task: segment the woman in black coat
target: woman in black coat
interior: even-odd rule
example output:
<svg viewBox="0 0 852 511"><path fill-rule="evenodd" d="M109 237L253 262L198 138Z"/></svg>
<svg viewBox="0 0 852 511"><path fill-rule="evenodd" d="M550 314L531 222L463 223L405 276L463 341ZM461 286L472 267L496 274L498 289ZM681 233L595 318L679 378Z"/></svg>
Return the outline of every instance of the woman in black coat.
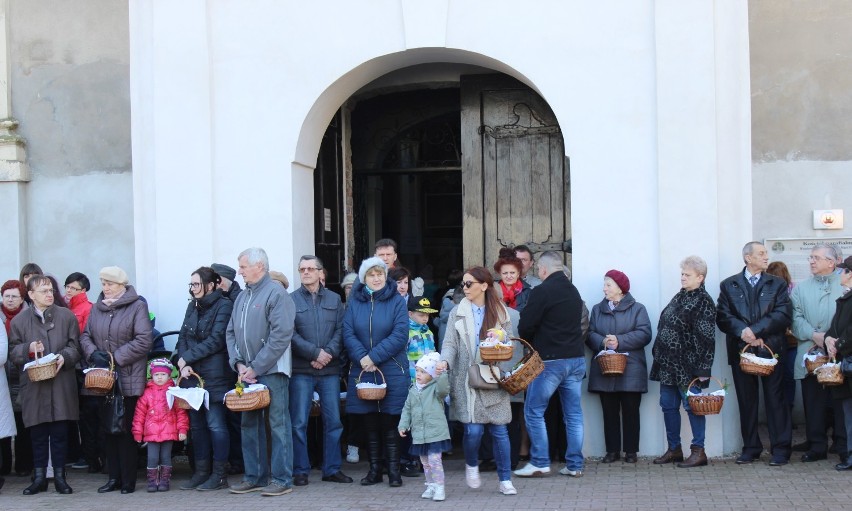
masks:
<svg viewBox="0 0 852 511"><path fill-rule="evenodd" d="M842 272L840 282L845 290L844 294L836 300L837 306L831 325L826 333L825 342L829 356L841 358L841 359L852 356L852 289L852 255L842 263L837 266ZM841 401L846 425L847 439L852 438L852 379L847 374L845 385L832 388L832 396ZM841 453L841 462L834 467L838 470L845 470L852 469L852 456L848 456L852 448L846 453Z"/></svg>
<svg viewBox="0 0 852 511"><path fill-rule="evenodd" d="M629 292L630 282L625 274L617 270L610 270L604 277L604 299L593 307L590 317L589 334L585 342L594 355L605 349L625 353L627 362L623 375L603 375L599 363L591 362L589 369L589 391L599 393L603 414L606 454L601 463L611 463L620 459L623 433L624 462L636 464L639 445L640 419L639 410L642 394L647 392L648 373L644 348L651 342L651 330L650 319L644 306L636 301Z"/></svg>
<svg viewBox="0 0 852 511"><path fill-rule="evenodd" d="M223 403L224 395L235 383L237 375L229 366L225 334L234 303L224 296L218 286L222 278L209 267L201 267L191 274L189 291L192 297L177 342L178 366L183 377L189 378L191 370L201 377L209 394L209 409L190 410L191 431L195 458L195 471L192 477L181 489L215 490L227 487L227 464L229 456L230 439L226 419L226 409ZM212 472L211 467L211 446L212 450Z"/></svg>

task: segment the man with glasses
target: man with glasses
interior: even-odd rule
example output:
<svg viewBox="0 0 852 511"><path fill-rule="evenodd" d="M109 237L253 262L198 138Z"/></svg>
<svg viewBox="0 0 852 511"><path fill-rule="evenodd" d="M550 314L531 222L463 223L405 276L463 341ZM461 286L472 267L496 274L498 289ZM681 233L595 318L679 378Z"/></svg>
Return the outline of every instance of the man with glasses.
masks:
<svg viewBox="0 0 852 511"><path fill-rule="evenodd" d="M532 287L534 287L542 283L541 279L537 278L531 271L532 268L535 262L532 252L526 245L518 245L514 247L515 256L521 261L523 269L521 279Z"/></svg>
<svg viewBox="0 0 852 511"><path fill-rule="evenodd" d="M830 326L836 307L836 299L843 294L839 276L835 271L837 260L835 248L821 243L813 248L809 257L809 261L812 277L800 283L794 288L791 296L793 307L792 332L799 341L794 372L794 379L801 380L802 394L806 423L806 435L810 449L800 458L804 462L811 462L826 459L828 450L826 427L826 412L832 405L830 390L817 382L816 376L807 373L802 360L808 351L815 346L824 349L825 332ZM835 407L833 430L836 450L840 455L841 462L845 462L847 457L845 425L843 414L840 407Z"/></svg>
<svg viewBox="0 0 852 511"><path fill-rule="evenodd" d="M321 260L315 255L305 255L300 258L298 269L301 285L291 293L296 309L295 323L292 341L293 353L293 372L290 385L290 408L293 442L293 479L295 487L308 485L311 464L308 453L307 434L308 421L314 392L318 392L323 426L323 440L322 481L339 483L352 483L352 479L341 471L341 453L340 440L343 427L340 420L340 355L343 348L342 337L342 324L344 308L339 295L326 289L321 283L320 276L324 268Z"/></svg>

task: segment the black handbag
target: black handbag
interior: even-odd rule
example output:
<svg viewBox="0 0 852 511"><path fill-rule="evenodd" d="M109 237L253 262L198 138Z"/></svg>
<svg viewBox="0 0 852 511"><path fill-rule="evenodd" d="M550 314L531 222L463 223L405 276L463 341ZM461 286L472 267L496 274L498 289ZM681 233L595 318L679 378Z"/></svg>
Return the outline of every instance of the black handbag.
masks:
<svg viewBox="0 0 852 511"><path fill-rule="evenodd" d="M843 358L840 363L841 365L841 371L844 376L848 377L852 377L852 354Z"/></svg>
<svg viewBox="0 0 852 511"><path fill-rule="evenodd" d="M130 432L123 394L120 389L120 381L117 379L115 384L111 393L106 396L101 411L101 415L103 431L107 434L116 435Z"/></svg>

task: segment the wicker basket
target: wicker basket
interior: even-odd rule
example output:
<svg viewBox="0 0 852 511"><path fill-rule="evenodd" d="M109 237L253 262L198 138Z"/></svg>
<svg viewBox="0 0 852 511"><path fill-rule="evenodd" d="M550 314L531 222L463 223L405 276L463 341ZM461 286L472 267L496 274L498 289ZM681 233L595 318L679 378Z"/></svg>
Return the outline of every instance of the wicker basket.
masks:
<svg viewBox="0 0 852 511"><path fill-rule="evenodd" d="M358 388L356 383L356 393L359 399L369 401L378 401L384 399L388 388ZM376 370L381 376L382 381L386 384L386 380L381 370L376 367ZM359 382L365 371L363 369L358 378ZM378 384L378 378L376 378L376 384Z"/></svg>
<svg viewBox="0 0 852 511"><path fill-rule="evenodd" d="M256 410L268 407L270 402L270 398L269 389L267 388L260 391L239 394L233 393L229 393L225 395L225 404L228 409L235 412L240 412ZM238 383L241 383L241 378L238 378Z"/></svg>
<svg viewBox="0 0 852 511"><path fill-rule="evenodd" d="M742 372L748 374L759 376L767 376L772 374L777 364L773 365L763 365L755 363L746 358L743 357L747 350L755 347L747 344L740 353L740 361L739 366ZM768 345L764 345L764 346L774 358L775 354Z"/></svg>
<svg viewBox="0 0 852 511"><path fill-rule="evenodd" d="M495 369L494 365L490 365L491 371L501 387L512 395L515 395L525 390L533 380L543 371L544 367L543 361L536 350L525 340L517 337L512 337L511 340L521 342L528 351L518 364L524 364L522 368L509 376L501 379L499 373L499 368L495 374Z"/></svg>
<svg viewBox="0 0 852 511"><path fill-rule="evenodd" d="M114 359L111 352L107 352L110 357L110 363L109 368L93 368L86 372L84 382L84 388L94 393L105 394L111 391L115 381L114 364Z"/></svg>
<svg viewBox="0 0 852 511"><path fill-rule="evenodd" d="M825 386L835 386L842 385L845 380L844 376L841 370L841 365L836 363L834 357L829 360L834 365L823 365L815 370L815 374L819 383Z"/></svg>
<svg viewBox="0 0 852 511"><path fill-rule="evenodd" d="M501 362L510 360L512 358L514 349L513 345L498 347L499 346L487 347L480 346L479 347L480 356L483 362L488 363Z"/></svg>
<svg viewBox="0 0 852 511"><path fill-rule="evenodd" d="M687 395L688 401L692 414L699 416L719 414L724 402L724 396L702 395ZM691 381L687 387L687 393L692 386L700 378L696 378ZM720 388L724 388L720 380L714 377L710 377L719 384Z"/></svg>
<svg viewBox="0 0 852 511"><path fill-rule="evenodd" d="M191 410L192 408L188 402L184 399L176 396L174 398L174 406L186 410ZM191 376L195 376L198 381L197 388L204 388L204 381L201 376L196 373L190 369L189 374ZM176 386L180 387L180 382L187 377L181 376L177 381Z"/></svg>
<svg viewBox="0 0 852 511"><path fill-rule="evenodd" d="M814 374L815 369L819 367L828 362L829 362L829 357L819 348L815 347L807 352L807 355L816 354L818 355L815 360L811 361L806 358L804 360L807 374Z"/></svg>
<svg viewBox="0 0 852 511"><path fill-rule="evenodd" d="M603 354L596 357L601 370L602 374L606 376L618 376L623 375L627 364L627 360L628 356L624 354L614 353L610 353L608 354Z"/></svg>
<svg viewBox="0 0 852 511"><path fill-rule="evenodd" d="M54 360L45 364L38 364L36 363L28 368L26 372L29 380L35 382L48 380L54 378L56 374L56 368L58 364L58 360ZM43 357L44 355L43 351L35 353L36 359Z"/></svg>

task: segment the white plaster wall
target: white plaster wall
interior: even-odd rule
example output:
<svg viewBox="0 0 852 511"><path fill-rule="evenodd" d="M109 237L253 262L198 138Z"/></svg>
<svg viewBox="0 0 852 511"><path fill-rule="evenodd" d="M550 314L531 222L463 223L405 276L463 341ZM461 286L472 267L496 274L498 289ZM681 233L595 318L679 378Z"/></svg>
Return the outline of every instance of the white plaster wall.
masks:
<svg viewBox="0 0 852 511"><path fill-rule="evenodd" d="M701 254L711 266L708 290L717 295L719 268L739 259L737 248L752 234L742 209L750 210L749 143L741 139L748 130L748 48L745 6L735 2L687 3L674 0L584 3L538 2L520 11L511 0L494 1L486 11L474 3L401 1L297 3L272 1L151 3L131 0L131 82L138 273L150 290L164 328L179 324L185 304L185 275L200 263L233 261L240 250L253 244L268 248L273 267L292 276L298 256L313 249L311 174L320 139L333 113L362 86L395 69L434 61L483 66L515 76L536 89L550 104L559 120L571 160L574 280L590 306L599 299L602 273L615 266L629 274L637 299L646 305L654 321L679 286L679 260L691 253ZM643 403L642 454L657 454L666 448L654 384ZM728 404L722 416L708 419L708 453L716 455L737 449L739 440L723 433L736 423L735 406ZM603 452L599 403L595 396L585 396L587 455ZM733 187L746 198L732 207L723 191ZM718 349L714 372L725 372L723 352Z"/></svg>

